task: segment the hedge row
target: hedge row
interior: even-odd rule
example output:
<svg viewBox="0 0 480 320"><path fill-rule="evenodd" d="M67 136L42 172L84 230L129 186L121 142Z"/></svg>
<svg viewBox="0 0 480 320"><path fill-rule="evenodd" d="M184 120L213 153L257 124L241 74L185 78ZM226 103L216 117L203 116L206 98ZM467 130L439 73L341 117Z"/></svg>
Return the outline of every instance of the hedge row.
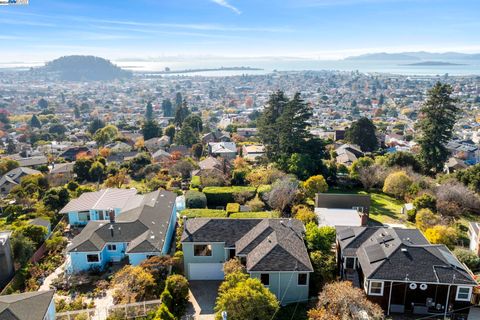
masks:
<svg viewBox="0 0 480 320"><path fill-rule="evenodd" d="M198 191L192 190L188 190L185 195L185 200L186 208L205 208L207 204L207 199L204 193Z"/></svg>
<svg viewBox="0 0 480 320"><path fill-rule="evenodd" d="M213 218L226 218L227 214L225 210L205 209L186 209L182 211L181 210L181 215L186 217L189 218L199 218L204 217L204 218L208 217Z"/></svg>
<svg viewBox="0 0 480 320"><path fill-rule="evenodd" d="M207 201L209 207L215 207L220 206L225 207L229 203L235 202L235 194L240 193L248 193L248 200L254 197L256 192L256 187L240 186L232 186L230 187L207 187L203 189L203 193L206 195Z"/></svg>

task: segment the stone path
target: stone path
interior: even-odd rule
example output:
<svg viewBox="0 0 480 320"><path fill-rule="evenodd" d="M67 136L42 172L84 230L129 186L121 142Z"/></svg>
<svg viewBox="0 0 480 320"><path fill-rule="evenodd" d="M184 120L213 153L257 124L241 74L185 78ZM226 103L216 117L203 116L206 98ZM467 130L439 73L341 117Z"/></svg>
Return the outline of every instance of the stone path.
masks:
<svg viewBox="0 0 480 320"><path fill-rule="evenodd" d="M38 291L46 291L51 289L51 287L50 287L53 281L54 280L61 274L65 271L65 268L66 262L65 262L60 266L52 273L46 277L43 283L40 287Z"/></svg>

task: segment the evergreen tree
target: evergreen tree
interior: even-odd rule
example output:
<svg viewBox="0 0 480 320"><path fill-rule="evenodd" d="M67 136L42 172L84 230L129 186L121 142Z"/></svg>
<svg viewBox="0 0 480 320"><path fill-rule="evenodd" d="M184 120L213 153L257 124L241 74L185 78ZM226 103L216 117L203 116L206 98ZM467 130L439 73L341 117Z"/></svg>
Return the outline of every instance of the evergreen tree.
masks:
<svg viewBox="0 0 480 320"><path fill-rule="evenodd" d="M92 135L95 134L95 133L97 130L102 128L105 127L105 123L100 119L99 118L95 118L90 124L88 130Z"/></svg>
<svg viewBox="0 0 480 320"><path fill-rule="evenodd" d="M203 128L203 124L202 120L199 116L194 114L190 114L190 115L186 117L183 123L183 125L187 125L191 127L194 131L194 132L198 134L202 132Z"/></svg>
<svg viewBox="0 0 480 320"><path fill-rule="evenodd" d="M34 128L41 128L42 126L41 122L40 121L36 115L32 115L32 117L30 121L30 126Z"/></svg>
<svg viewBox="0 0 480 320"><path fill-rule="evenodd" d="M190 112L190 111L186 102L185 100L182 104L178 105L176 110L174 122L178 127L181 127L182 126L185 119L189 116Z"/></svg>
<svg viewBox="0 0 480 320"><path fill-rule="evenodd" d="M142 129L144 140L147 140L156 137L160 137L162 132L161 133L161 129L158 124L153 120L149 120L151 121L145 121L143 126Z"/></svg>
<svg viewBox="0 0 480 320"><path fill-rule="evenodd" d="M166 99L162 101L162 108L164 117L172 117L173 115L173 108L172 103L170 99Z"/></svg>
<svg viewBox="0 0 480 320"><path fill-rule="evenodd" d="M169 125L169 126L165 128L165 135L167 135L170 139L170 143L172 143L175 136L175 134L176 130L174 125Z"/></svg>
<svg viewBox="0 0 480 320"><path fill-rule="evenodd" d="M378 141L376 135L376 128L372 121L365 117L363 117L358 120L352 123L351 127L346 130L345 135L345 140L350 143L360 146L362 151L370 152L376 150L378 147Z"/></svg>
<svg viewBox="0 0 480 320"><path fill-rule="evenodd" d="M37 103L37 106L41 109L47 109L48 107L48 103L45 99L41 98Z"/></svg>
<svg viewBox="0 0 480 320"><path fill-rule="evenodd" d="M145 118L147 122L148 121L153 120L153 107L151 102L148 102L146 106Z"/></svg>
<svg viewBox="0 0 480 320"><path fill-rule="evenodd" d="M421 109L422 118L419 122L419 127L421 134L418 140L421 149L419 156L425 171L435 173L441 171L446 160L447 160L449 153L445 146L452 137L452 130L456 120L459 109L455 104L455 99L451 97L453 89L450 85L437 82L433 88L429 90L427 99Z"/></svg>
<svg viewBox="0 0 480 320"><path fill-rule="evenodd" d="M79 109L77 105L75 103L74 110L74 117L77 119L81 118L80 110Z"/></svg>
<svg viewBox="0 0 480 320"><path fill-rule="evenodd" d="M177 91L175 99L175 104L176 108L178 108L182 105L183 101L182 95L179 91L178 93Z"/></svg>
<svg viewBox="0 0 480 320"><path fill-rule="evenodd" d="M181 129L175 136L175 143L178 145L184 145L188 147L192 147L195 144L199 142L198 136L190 126L186 125L183 125Z"/></svg>
<svg viewBox="0 0 480 320"><path fill-rule="evenodd" d="M8 138L7 141L7 145L6 150L7 154L12 154L16 152L16 148L15 144L12 139Z"/></svg>

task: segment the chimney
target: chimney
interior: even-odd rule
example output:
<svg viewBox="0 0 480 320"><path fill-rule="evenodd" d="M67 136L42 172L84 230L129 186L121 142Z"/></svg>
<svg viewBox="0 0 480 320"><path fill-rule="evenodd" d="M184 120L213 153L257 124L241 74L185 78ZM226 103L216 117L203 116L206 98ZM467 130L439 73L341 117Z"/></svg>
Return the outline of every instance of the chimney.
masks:
<svg viewBox="0 0 480 320"><path fill-rule="evenodd" d="M109 209L108 211L109 215L110 223L113 223L111 224L115 223L115 213L113 209Z"/></svg>
<svg viewBox="0 0 480 320"><path fill-rule="evenodd" d="M360 212L358 212L361 220L361 226L366 226L368 222L368 214Z"/></svg>
<svg viewBox="0 0 480 320"><path fill-rule="evenodd" d="M111 236L113 239L114 235L114 229L113 225L110 225L109 229L111 233Z"/></svg>

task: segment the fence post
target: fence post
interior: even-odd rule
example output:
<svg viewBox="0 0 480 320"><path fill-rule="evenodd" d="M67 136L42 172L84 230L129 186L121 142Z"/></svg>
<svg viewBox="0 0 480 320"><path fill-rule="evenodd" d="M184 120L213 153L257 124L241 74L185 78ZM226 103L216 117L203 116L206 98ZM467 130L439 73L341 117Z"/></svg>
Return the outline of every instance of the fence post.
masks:
<svg viewBox="0 0 480 320"><path fill-rule="evenodd" d="M144 316L148 315L146 313L146 302L144 299L143 304L143 312L144 310L143 314Z"/></svg>
<svg viewBox="0 0 480 320"><path fill-rule="evenodd" d="M129 319L128 318L127 309L127 304L125 304L125 320Z"/></svg>

